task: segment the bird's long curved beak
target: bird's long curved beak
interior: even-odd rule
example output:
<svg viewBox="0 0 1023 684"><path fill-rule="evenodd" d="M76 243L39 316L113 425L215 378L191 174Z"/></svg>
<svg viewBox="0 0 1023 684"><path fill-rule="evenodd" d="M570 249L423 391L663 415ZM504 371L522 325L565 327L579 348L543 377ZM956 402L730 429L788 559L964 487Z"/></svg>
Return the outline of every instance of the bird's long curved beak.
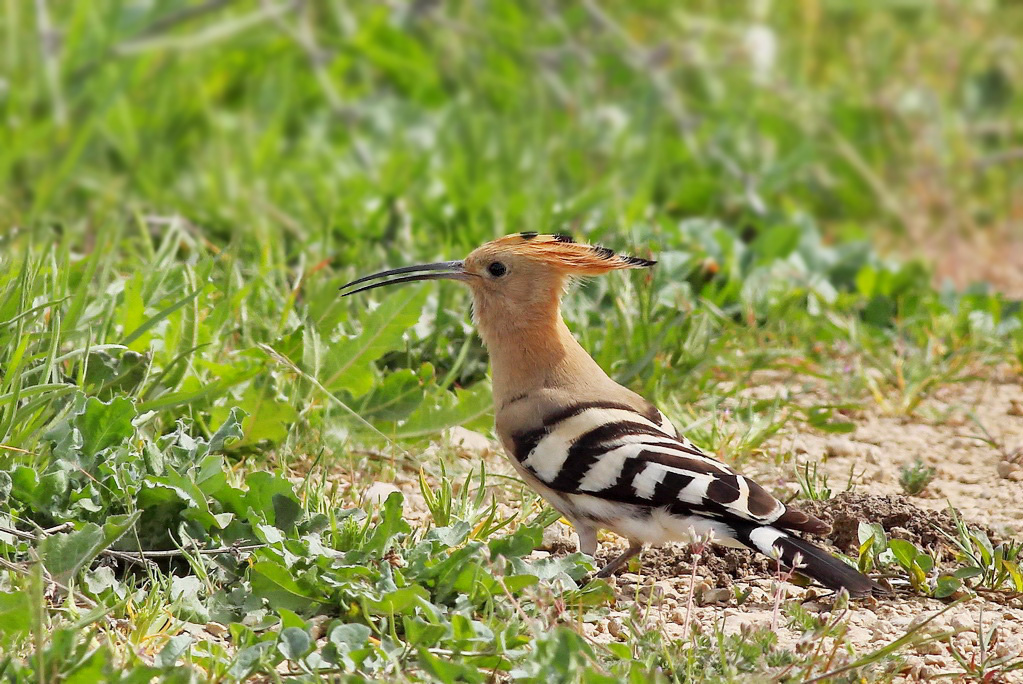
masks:
<svg viewBox="0 0 1023 684"><path fill-rule="evenodd" d="M342 296L346 296L360 292L388 285L425 280L450 279L455 280L467 280L471 275L464 270L464 261L451 261L403 267L380 272L354 280L338 288L342 290L370 281L383 278L387 280L366 285L343 293ZM390 278L390 276L402 276L395 278Z"/></svg>

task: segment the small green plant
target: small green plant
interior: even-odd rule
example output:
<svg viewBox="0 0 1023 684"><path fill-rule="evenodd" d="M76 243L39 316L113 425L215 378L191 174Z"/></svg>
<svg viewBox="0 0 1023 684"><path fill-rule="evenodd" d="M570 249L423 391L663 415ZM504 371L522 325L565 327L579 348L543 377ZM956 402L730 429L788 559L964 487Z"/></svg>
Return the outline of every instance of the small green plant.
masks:
<svg viewBox="0 0 1023 684"><path fill-rule="evenodd" d="M788 412L780 410L781 400L765 400L748 403L744 403L734 409L715 407L708 426L702 420L684 429L686 434L704 449L733 464L741 464L757 453L761 453L766 442L783 428L789 419Z"/></svg>
<svg viewBox="0 0 1023 684"><path fill-rule="evenodd" d="M833 493L828 482L828 474L819 471L817 462L803 464L802 470L797 468L796 475L802 498L812 501L822 501L832 499Z"/></svg>
<svg viewBox="0 0 1023 684"><path fill-rule="evenodd" d="M966 679L981 682L1004 682L1011 681L1005 677L1007 673L1023 669L1023 660L1012 654L1001 656L996 655L993 648L998 639L998 626L996 622L985 626L983 608L979 611L976 633L978 650L974 653L964 653L952 639L947 642L950 653L962 669Z"/></svg>
<svg viewBox="0 0 1023 684"><path fill-rule="evenodd" d="M933 557L908 540L900 539L889 539L882 526L876 523L859 523L858 536L860 544L857 564L862 573L873 569L884 570L890 567L897 567L904 571L912 588L919 593L926 595L935 594L935 588L940 585L936 582L932 585L929 576L935 566Z"/></svg>
<svg viewBox="0 0 1023 684"><path fill-rule="evenodd" d="M936 475L936 469L926 465L919 457L910 465L905 463L900 469L900 473L899 482L904 492L910 496L916 496L922 493L927 487Z"/></svg>
<svg viewBox="0 0 1023 684"><path fill-rule="evenodd" d="M912 542L901 539L890 539L889 548L898 564L907 573L911 586L921 594L932 594L931 588L928 583L928 575L934 568L934 562L933 557L917 548Z"/></svg>
<svg viewBox="0 0 1023 684"><path fill-rule="evenodd" d="M994 546L984 531L968 528L955 510L950 507L950 512L955 524L955 534L950 534L941 528L937 528L952 544L956 550L956 561L961 566L950 573L944 573L931 577L935 570L934 558L908 540L888 538L883 528L878 524L861 523L857 532L860 544L857 562L858 568L863 572L897 567L904 571L912 588L919 593L941 599L952 597L964 589L971 590L1023 593L1023 575L1019 567L1023 543L1005 542Z"/></svg>
<svg viewBox="0 0 1023 684"><path fill-rule="evenodd" d="M420 491L435 523L441 527L447 527L458 522L469 525L472 539L485 539L511 523L515 517L499 518L497 511L497 500L492 496L489 505L486 504L487 484L486 466L482 461L475 482L475 492L471 493L473 489L473 473L470 472L459 492L456 495L443 463L440 464L441 476L439 484L435 487L427 481L425 471L421 469L419 477Z"/></svg>
<svg viewBox="0 0 1023 684"><path fill-rule="evenodd" d="M1010 541L1001 543L995 546L984 531L968 527L957 512L950 505L949 510L955 525L955 534L949 534L943 530L938 529L952 544L956 550L956 561L963 566L953 572L951 579L957 583L956 588L975 578L972 587L992 591L1002 591L1007 590L1019 593L1023 592L1023 574L1020 570L1021 551L1023 553L1023 543Z"/></svg>

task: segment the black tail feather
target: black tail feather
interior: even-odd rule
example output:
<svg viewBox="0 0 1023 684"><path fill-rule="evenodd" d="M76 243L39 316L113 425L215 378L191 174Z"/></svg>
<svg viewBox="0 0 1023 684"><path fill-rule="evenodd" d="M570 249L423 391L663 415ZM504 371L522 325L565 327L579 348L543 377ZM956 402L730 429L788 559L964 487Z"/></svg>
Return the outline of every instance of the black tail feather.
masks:
<svg viewBox="0 0 1023 684"><path fill-rule="evenodd" d="M737 529L736 537L750 548L773 558L772 547L781 551L780 559L782 564L790 568L795 567L798 573L806 576L833 590L846 589L852 597L860 597L878 594L888 594L888 590L838 558L812 543L772 527L752 525L745 529Z"/></svg>
<svg viewBox="0 0 1023 684"><path fill-rule="evenodd" d="M858 597L889 593L886 589L848 564L812 543L795 536L786 536L781 538L774 544L782 549L781 561L792 568L797 552L802 558L802 567L797 567L797 572L806 576L833 590L845 588L851 596Z"/></svg>

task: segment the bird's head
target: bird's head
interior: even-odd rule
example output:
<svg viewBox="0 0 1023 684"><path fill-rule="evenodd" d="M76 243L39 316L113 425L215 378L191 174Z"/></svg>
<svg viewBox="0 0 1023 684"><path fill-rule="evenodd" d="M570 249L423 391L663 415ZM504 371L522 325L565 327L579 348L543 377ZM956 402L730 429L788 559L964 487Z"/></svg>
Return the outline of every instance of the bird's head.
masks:
<svg viewBox="0 0 1023 684"><path fill-rule="evenodd" d="M568 236L525 232L509 235L487 243L474 250L463 260L402 267L381 272L355 280L342 287L347 295L387 285L434 279L451 279L466 283L472 289L475 317L485 340L502 331L513 329L532 320L542 320L557 314L559 301L569 278L599 275L615 270L650 267L657 262L637 257L622 255L602 246L578 243ZM357 285L363 285L355 289L347 289Z"/></svg>

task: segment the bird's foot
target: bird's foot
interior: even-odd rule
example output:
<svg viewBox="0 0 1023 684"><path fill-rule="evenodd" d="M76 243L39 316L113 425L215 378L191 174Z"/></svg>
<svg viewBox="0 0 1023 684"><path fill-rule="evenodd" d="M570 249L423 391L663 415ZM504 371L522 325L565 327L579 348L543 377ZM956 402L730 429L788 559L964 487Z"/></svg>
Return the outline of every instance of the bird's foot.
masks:
<svg viewBox="0 0 1023 684"><path fill-rule="evenodd" d="M608 563L599 571L594 576L594 578L607 578L611 576L631 559L639 554L642 549L642 544L638 543L632 542L626 551L621 554Z"/></svg>

